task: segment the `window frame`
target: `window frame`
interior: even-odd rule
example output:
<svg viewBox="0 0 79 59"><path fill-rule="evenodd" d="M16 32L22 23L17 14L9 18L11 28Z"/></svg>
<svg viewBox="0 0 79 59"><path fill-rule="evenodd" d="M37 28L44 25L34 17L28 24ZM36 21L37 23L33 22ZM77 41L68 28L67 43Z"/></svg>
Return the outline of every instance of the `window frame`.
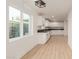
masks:
<svg viewBox="0 0 79 59"><path fill-rule="evenodd" d="M28 28L29 26L28 30L29 30L27 34L25 35L23 35L23 22L24 24L23 17L23 13L25 13L20 10L16 8L14 9L16 9L20 11L20 17L19 21L20 27L20 36L18 37L11 38L9 37L10 42L15 41L21 39L25 37L28 37L32 35L30 32L31 31L31 27L32 25L33 24L31 20L33 20L33 18L30 14L26 13L24 14L29 15L30 19L29 22L26 22L29 24ZM14 21L13 20L9 20L9 22L10 24L10 21ZM10 6L8 6L13 8L15 7ZM11 25L9 25L9 26L10 26ZM32 24L31 24L31 23L32 23Z"/></svg>
<svg viewBox="0 0 79 59"><path fill-rule="evenodd" d="M28 24L28 33L26 35L24 35L24 33L23 33L23 36L30 35L30 29L32 29L30 28L30 23L31 21L30 21L31 20L31 16L30 15L23 12L22 14L22 21L23 21L23 25L24 25L24 23ZM28 15L30 17L29 22L26 22L23 20L23 14L25 14ZM23 32L25 32L23 31Z"/></svg>

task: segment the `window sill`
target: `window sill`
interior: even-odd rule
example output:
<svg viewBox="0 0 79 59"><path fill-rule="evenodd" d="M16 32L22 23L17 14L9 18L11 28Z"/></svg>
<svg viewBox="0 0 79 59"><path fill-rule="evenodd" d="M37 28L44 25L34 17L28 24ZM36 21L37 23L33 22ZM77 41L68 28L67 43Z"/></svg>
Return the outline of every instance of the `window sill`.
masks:
<svg viewBox="0 0 79 59"><path fill-rule="evenodd" d="M17 37L15 38L9 39L9 42L13 42L19 40L30 37L31 36L33 35L25 35L21 37Z"/></svg>

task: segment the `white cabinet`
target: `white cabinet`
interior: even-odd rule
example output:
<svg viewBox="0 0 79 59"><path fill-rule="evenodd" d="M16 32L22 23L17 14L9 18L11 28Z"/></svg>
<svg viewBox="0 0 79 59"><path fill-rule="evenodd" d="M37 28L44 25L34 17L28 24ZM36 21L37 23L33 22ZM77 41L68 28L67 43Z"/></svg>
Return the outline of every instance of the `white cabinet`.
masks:
<svg viewBox="0 0 79 59"><path fill-rule="evenodd" d="M38 33L37 36L38 41L39 39L39 44L45 44L48 40L50 37L50 36L49 32L45 32L47 33Z"/></svg>
<svg viewBox="0 0 79 59"><path fill-rule="evenodd" d="M51 32L50 30L50 35L64 35L64 30L52 30Z"/></svg>

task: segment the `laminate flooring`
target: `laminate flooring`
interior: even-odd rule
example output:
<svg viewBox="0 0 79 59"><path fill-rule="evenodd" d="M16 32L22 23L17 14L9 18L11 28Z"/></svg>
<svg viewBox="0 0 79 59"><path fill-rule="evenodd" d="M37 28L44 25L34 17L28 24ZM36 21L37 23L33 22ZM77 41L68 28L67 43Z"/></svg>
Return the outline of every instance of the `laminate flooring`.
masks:
<svg viewBox="0 0 79 59"><path fill-rule="evenodd" d="M28 53L24 55L21 59L73 59L71 58L72 56L72 52L67 42L67 37L63 36L53 36L48 40L49 41L45 43L47 44L42 45L38 45L34 48Z"/></svg>

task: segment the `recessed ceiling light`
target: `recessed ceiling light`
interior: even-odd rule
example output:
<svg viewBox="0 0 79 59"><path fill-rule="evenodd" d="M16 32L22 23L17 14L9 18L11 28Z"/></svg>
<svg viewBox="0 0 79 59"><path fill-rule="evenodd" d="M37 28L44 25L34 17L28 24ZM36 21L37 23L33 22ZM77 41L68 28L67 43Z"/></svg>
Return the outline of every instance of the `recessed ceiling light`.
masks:
<svg viewBox="0 0 79 59"><path fill-rule="evenodd" d="M36 1L38 0L33 0Z"/></svg>
<svg viewBox="0 0 79 59"><path fill-rule="evenodd" d="M53 18L55 17L53 16L52 16Z"/></svg>

